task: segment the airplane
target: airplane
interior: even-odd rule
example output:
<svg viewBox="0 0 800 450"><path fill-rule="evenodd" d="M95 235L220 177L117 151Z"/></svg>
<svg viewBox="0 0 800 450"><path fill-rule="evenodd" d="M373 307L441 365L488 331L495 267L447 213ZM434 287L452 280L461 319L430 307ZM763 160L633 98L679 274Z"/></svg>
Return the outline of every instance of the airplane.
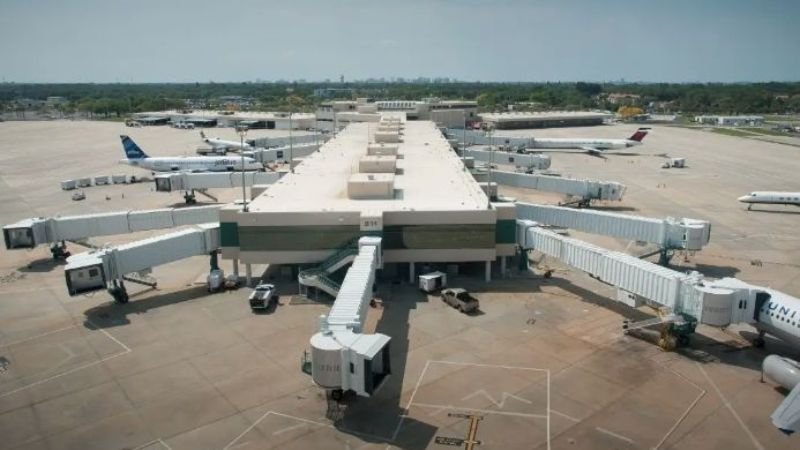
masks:
<svg viewBox="0 0 800 450"><path fill-rule="evenodd" d="M264 171L264 166L251 158L245 157L203 156L193 157L149 157L129 136L120 135L126 159L120 160L120 164L125 164L157 172L175 172L179 171L194 172L210 172L233 171ZM242 169L242 162L245 163Z"/></svg>
<svg viewBox="0 0 800 450"><path fill-rule="evenodd" d="M800 299L766 288L764 293L757 294L754 326L758 331L758 336L753 341L754 346L760 348L765 345L764 336L768 334L774 336L796 348L800 348ZM791 391L771 416L774 425L786 434L790 434L800 429L800 364L793 360L775 355L769 355L763 362L763 373L772 379Z"/></svg>
<svg viewBox="0 0 800 450"><path fill-rule="evenodd" d="M584 153L594 156L603 158L603 155L613 154L620 155L638 155L638 153L615 151L618 150L637 146L642 144L644 139L651 129L643 127L638 129L635 133L626 139L586 139L564 138L538 138L532 139L531 145L524 151L534 153L552 152L571 153Z"/></svg>
<svg viewBox="0 0 800 450"><path fill-rule="evenodd" d="M771 415L772 422L779 430L788 435L796 431L800 426L800 362L787 358L776 355L769 355L764 360L762 364L762 383L765 377L774 381L789 392L785 398Z"/></svg>
<svg viewBox="0 0 800 450"><path fill-rule="evenodd" d="M757 191L738 198L739 203L740 202L749 204L747 210L751 210L752 204L776 204L800 206L800 192L761 191Z"/></svg>
<svg viewBox="0 0 800 450"><path fill-rule="evenodd" d="M240 151L243 150L254 150L254 147L247 143L242 144L242 143L237 141L225 140L218 138L208 138L203 131L200 131L200 134L203 141L208 144L212 147L214 151L219 152L224 152L228 150Z"/></svg>

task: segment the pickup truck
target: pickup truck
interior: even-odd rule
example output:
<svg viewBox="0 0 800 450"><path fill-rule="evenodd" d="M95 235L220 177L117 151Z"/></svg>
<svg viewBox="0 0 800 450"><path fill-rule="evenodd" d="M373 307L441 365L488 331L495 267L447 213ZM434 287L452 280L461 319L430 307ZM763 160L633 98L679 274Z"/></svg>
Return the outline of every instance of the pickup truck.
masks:
<svg viewBox="0 0 800 450"><path fill-rule="evenodd" d="M273 284L258 284L249 297L250 306L252 310L263 310L269 308L271 304L277 303L278 297L276 289Z"/></svg>
<svg viewBox="0 0 800 450"><path fill-rule="evenodd" d="M446 303L464 313L476 311L479 309L479 301L468 293L465 289L457 288L445 288L441 294L442 300Z"/></svg>

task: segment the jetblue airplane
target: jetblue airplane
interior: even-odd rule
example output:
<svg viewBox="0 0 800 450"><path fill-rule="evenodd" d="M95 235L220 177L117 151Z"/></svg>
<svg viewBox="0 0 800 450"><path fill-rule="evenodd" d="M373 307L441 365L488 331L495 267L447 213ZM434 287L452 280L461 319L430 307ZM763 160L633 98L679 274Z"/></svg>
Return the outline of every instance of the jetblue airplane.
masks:
<svg viewBox="0 0 800 450"><path fill-rule="evenodd" d="M120 164L125 164L157 172L211 172L234 171L259 171L264 170L264 166L251 158L215 156L180 157L150 157L129 137L125 135L120 135L126 159L120 160ZM241 166L244 161L244 167Z"/></svg>
<svg viewBox="0 0 800 450"><path fill-rule="evenodd" d="M628 148L641 145L651 128L640 128L632 135L626 139L604 139L550 138L533 138L531 147L525 150L533 153L546 152L577 153L586 153L593 156L601 156L607 154L630 155L634 153L619 152L615 150ZM574 149L572 150L561 150L563 149ZM544 149L554 149L552 150L542 150Z"/></svg>
<svg viewBox="0 0 800 450"><path fill-rule="evenodd" d="M749 204L747 210L750 210L753 204L775 204L800 206L800 192L789 192L767 191L757 191L738 198L739 203L740 202Z"/></svg>

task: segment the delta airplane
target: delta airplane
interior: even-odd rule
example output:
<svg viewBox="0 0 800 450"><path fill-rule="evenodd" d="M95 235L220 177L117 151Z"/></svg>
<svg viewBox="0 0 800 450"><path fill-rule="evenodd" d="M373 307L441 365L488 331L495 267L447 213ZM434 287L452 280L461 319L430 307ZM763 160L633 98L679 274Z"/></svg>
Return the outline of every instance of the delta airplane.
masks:
<svg viewBox="0 0 800 450"><path fill-rule="evenodd" d="M264 170L264 166L248 156L243 158L238 157L210 156L186 157L150 157L129 137L125 135L120 135L126 159L120 160L120 164L125 164L157 172L210 172L233 171L257 171ZM244 167L241 166L244 161Z"/></svg>
<svg viewBox="0 0 800 450"><path fill-rule="evenodd" d="M249 144L236 141L225 140L218 138L207 138L203 131L200 131L200 134L203 141L211 146L215 151L220 152L224 152L228 150L240 151L245 150L254 150L254 147Z"/></svg>
<svg viewBox="0 0 800 450"><path fill-rule="evenodd" d="M759 191L757 191L738 198L738 201L747 204L750 211L753 204L775 204L800 206L800 192Z"/></svg>
<svg viewBox="0 0 800 450"><path fill-rule="evenodd" d="M640 128L632 135L626 139L585 139L563 138L536 138L532 140L532 146L525 150L532 153L548 152L579 153L586 153L593 156L602 157L607 154L628 155L636 155L636 153L630 153L615 151L613 150L628 148L641 145L644 139L650 130L650 128ZM561 149L573 149L572 151Z"/></svg>

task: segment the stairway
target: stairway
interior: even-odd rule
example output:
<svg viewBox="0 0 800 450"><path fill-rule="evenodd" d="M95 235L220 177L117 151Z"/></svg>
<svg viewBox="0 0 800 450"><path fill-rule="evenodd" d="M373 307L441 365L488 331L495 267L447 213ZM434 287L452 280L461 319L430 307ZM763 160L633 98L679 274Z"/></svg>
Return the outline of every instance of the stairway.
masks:
<svg viewBox="0 0 800 450"><path fill-rule="evenodd" d="M299 283L303 286L316 288L330 295L335 298L338 294L341 285L328 276L335 272L347 264L351 263L358 253L358 238L354 238L347 242L315 267L301 271L298 276Z"/></svg>

